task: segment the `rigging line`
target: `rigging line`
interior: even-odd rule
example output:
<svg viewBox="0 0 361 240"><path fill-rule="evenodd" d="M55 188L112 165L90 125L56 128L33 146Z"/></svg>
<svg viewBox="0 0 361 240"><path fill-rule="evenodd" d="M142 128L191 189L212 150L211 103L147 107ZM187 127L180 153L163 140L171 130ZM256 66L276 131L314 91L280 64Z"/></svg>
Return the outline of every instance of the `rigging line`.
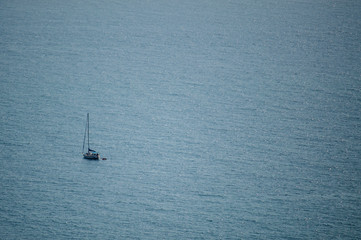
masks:
<svg viewBox="0 0 361 240"><path fill-rule="evenodd" d="M85 130L83 142L83 146L82 150L84 154L84 151L85 143L87 132L87 128L88 124L87 126L88 122L86 122Z"/></svg>
<svg viewBox="0 0 361 240"><path fill-rule="evenodd" d="M89 112L87 115L87 120L88 134L88 152L90 148L89 140L90 136L89 135L89 127L90 129L89 122Z"/></svg>

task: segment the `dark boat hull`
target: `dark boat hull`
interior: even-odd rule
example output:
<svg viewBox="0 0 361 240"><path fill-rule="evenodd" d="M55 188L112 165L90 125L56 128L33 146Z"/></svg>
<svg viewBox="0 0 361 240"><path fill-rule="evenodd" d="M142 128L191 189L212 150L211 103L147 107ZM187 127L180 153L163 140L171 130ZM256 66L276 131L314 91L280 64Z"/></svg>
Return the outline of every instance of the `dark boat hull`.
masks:
<svg viewBox="0 0 361 240"><path fill-rule="evenodd" d="M87 153L83 154L84 159L95 160L99 160L99 154L98 154Z"/></svg>

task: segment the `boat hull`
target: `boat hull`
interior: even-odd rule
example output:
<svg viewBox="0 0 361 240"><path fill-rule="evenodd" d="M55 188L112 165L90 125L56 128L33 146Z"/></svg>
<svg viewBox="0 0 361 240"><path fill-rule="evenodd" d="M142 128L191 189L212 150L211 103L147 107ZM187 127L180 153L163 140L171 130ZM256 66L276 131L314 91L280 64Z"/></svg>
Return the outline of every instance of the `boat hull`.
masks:
<svg viewBox="0 0 361 240"><path fill-rule="evenodd" d="M99 154L88 153L84 153L86 154L83 154L84 159L95 160L99 160Z"/></svg>

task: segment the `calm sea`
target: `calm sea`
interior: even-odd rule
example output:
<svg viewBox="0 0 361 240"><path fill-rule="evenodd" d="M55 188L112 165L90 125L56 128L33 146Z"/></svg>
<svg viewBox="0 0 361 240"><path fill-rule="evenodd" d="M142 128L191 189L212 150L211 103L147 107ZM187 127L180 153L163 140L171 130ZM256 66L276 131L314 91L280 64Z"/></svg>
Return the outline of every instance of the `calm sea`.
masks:
<svg viewBox="0 0 361 240"><path fill-rule="evenodd" d="M4 0L0 5L0 239L361 239L361 0L277 0L273 1L261 0L202 0L106 1ZM90 161L82 159L83 135L88 111L90 115L90 143L107 161Z"/></svg>

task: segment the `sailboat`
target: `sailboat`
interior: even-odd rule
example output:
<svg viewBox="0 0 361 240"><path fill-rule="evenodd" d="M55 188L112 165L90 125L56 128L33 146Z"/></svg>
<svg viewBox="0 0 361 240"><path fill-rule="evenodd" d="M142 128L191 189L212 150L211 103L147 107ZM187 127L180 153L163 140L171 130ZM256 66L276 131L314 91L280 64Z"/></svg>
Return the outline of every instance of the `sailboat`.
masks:
<svg viewBox="0 0 361 240"><path fill-rule="evenodd" d="M99 154L94 150L90 149L89 138L89 113L87 113L87 119L85 131L83 145L83 154L82 152L84 159L96 160L99 160ZM88 151L86 152L84 152L84 150L86 138L87 138L88 146Z"/></svg>

